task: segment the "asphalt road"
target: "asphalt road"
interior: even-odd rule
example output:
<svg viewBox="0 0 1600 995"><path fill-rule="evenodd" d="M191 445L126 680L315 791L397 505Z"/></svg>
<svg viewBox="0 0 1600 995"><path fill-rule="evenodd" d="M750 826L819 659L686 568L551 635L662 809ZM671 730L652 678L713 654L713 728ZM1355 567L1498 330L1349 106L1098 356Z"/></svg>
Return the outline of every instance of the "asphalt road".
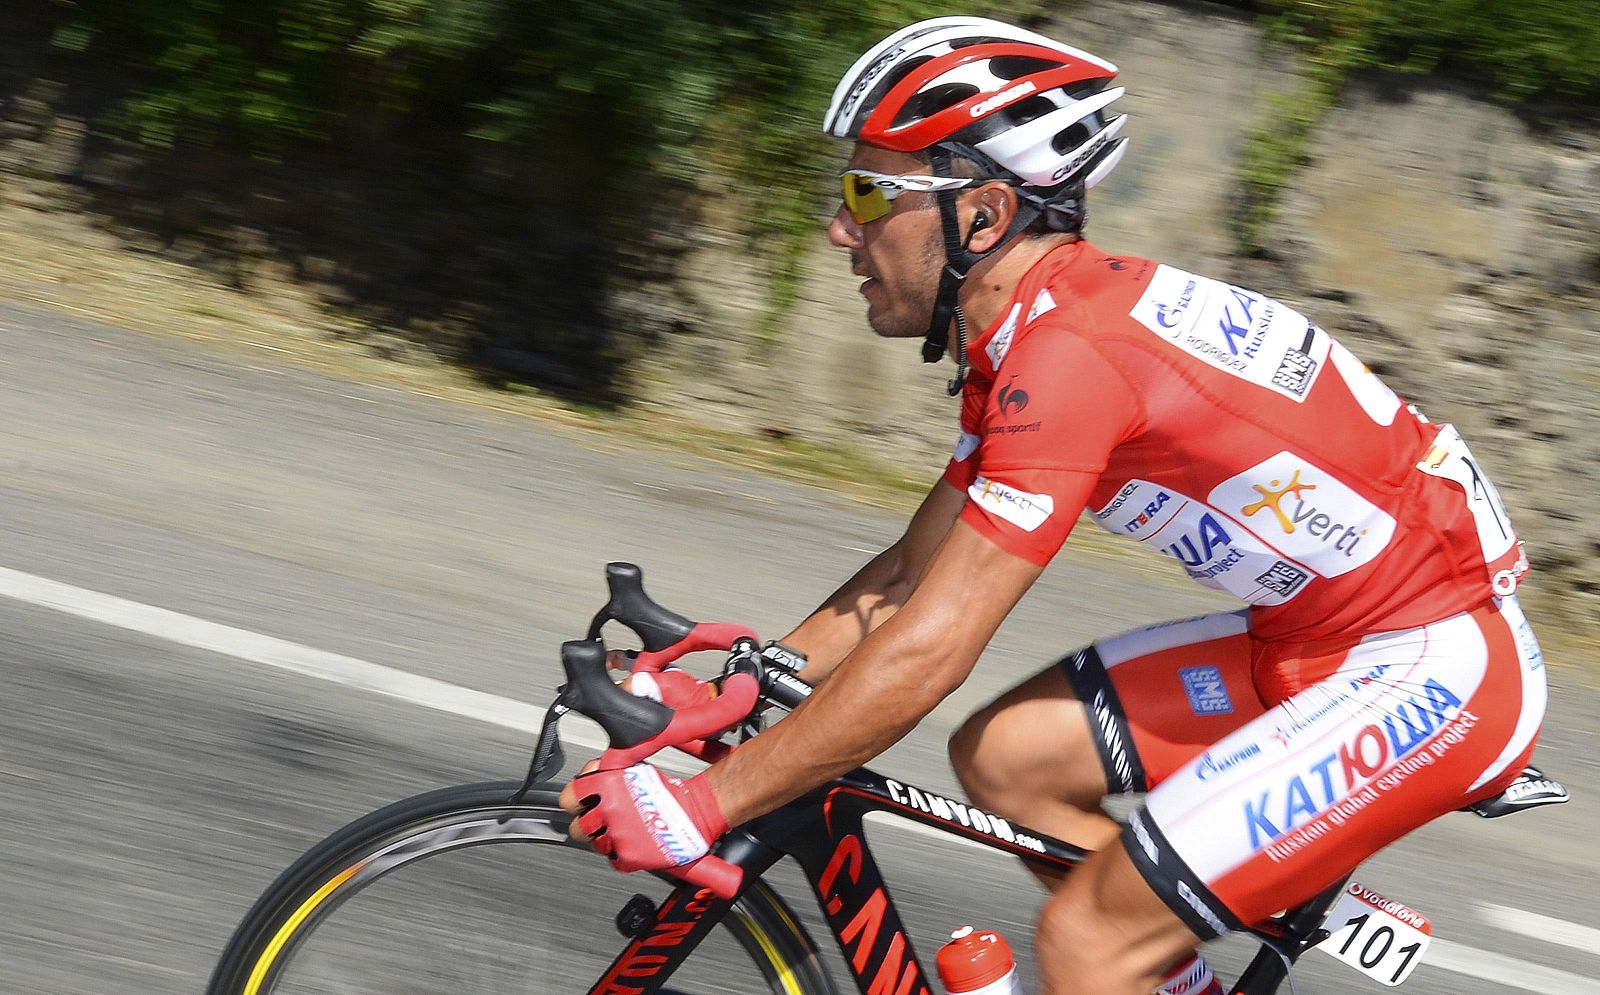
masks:
<svg viewBox="0 0 1600 995"><path fill-rule="evenodd" d="M696 617L740 620L776 633L899 533L898 518L825 491L492 410L324 376L255 353L219 351L0 304L0 793L0 993L195 992L253 897L299 852L346 821L387 801L445 784L520 776L530 742L524 728L557 685L556 645L579 632L603 598L602 563L619 557L643 563L653 596ZM1594 828L1600 816L1596 667L1552 652L1553 700L1539 759L1575 791L1572 804L1495 823L1452 815L1380 855L1357 876L1365 883L1432 916L1437 943L1406 989L1436 995L1600 993L1600 898ZM1066 552L1008 622L971 681L875 766L902 779L951 793L943 740L967 712L1015 680L1100 633L1226 605L1154 564L1133 562L1094 543ZM530 905L565 933L557 948L574 957L608 950L612 937L581 922L633 886L580 861L566 870L461 868L471 913L452 914L446 888L423 889L424 926L371 923L328 958L382 944L418 961L408 991L485 991L521 973L525 992L553 990L486 938L513 922L526 940ZM967 848L885 827L883 861L915 940L928 955L944 931L967 920L1001 928L1024 954L1037 891L1009 864ZM480 953L478 973L455 973L417 953L434 922ZM1382 990L1326 957L1309 957L1299 978L1304 993ZM1231 942L1213 954L1219 966L1237 965L1241 947ZM743 983L715 975L702 990L743 992ZM814 925L816 904L794 891L790 901Z"/></svg>

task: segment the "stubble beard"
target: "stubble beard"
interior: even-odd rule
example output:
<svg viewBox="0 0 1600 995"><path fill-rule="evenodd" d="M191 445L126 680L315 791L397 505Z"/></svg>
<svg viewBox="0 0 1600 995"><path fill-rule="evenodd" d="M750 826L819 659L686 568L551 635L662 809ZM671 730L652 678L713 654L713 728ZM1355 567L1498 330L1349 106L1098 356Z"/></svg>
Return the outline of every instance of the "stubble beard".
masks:
<svg viewBox="0 0 1600 995"><path fill-rule="evenodd" d="M878 284L887 299L881 308L869 308L868 321L876 335L887 338L915 337L925 335L930 325L944 259L942 241L931 241L923 247L919 269L923 275L914 285L902 287L893 292L880 280Z"/></svg>

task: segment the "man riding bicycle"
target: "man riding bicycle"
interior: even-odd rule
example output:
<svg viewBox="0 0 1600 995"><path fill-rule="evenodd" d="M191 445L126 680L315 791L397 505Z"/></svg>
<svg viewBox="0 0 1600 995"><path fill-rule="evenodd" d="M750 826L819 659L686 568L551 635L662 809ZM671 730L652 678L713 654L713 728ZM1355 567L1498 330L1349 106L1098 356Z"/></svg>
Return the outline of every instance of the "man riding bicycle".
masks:
<svg viewBox="0 0 1600 995"><path fill-rule="evenodd" d="M904 27L861 57L838 84L824 122L828 134L855 142L828 237L848 252L876 334L925 338L925 359L955 358L962 413L955 454L898 541L867 564L781 642L805 654L817 692L784 721L692 779L663 778L646 766L580 776L562 796L596 846L624 870L673 868L698 858L725 832L867 762L901 737L966 679L983 648L1086 511L1101 526L1176 559L1196 582L1238 595L1247 609L1148 627L1073 652L975 714L951 739L951 757L964 788L982 807L1098 852L1055 887L1038 927L1037 955L1046 992L1220 991L1192 955L1199 943L1312 898L1378 850L1431 819L1502 791L1529 760L1545 706L1542 656L1514 595L1527 563L1498 496L1453 427L1428 422L1313 322L1267 296L1140 258L1107 253L1084 241L1085 193L1112 170L1124 152L1111 64L1039 35L991 20L951 16ZM1147 791L1146 801L1121 828L1099 810L1107 793Z"/></svg>

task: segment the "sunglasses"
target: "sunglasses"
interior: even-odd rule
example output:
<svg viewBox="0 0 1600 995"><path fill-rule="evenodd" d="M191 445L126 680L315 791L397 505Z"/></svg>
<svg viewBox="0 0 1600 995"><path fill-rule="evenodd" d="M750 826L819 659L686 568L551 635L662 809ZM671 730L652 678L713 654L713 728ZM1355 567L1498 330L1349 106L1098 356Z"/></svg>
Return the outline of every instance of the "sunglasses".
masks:
<svg viewBox="0 0 1600 995"><path fill-rule="evenodd" d="M840 173L843 203L857 224L865 224L883 217L892 211L891 201L907 190L929 192L961 188L977 182L990 182L966 178L951 178L922 175L892 175L857 169L848 169Z"/></svg>

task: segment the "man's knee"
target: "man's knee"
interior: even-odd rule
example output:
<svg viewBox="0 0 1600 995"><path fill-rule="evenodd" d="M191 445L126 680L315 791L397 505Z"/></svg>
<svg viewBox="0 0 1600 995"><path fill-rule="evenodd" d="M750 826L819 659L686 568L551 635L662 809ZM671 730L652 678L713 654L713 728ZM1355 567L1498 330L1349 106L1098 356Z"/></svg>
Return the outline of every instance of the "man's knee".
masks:
<svg viewBox="0 0 1600 995"><path fill-rule="evenodd" d="M994 719L997 704L992 704L971 716L951 734L947 746L950 761L959 781L970 798L986 807L995 808L995 796L1005 791L1007 759L993 743L985 744L985 733Z"/></svg>
<svg viewBox="0 0 1600 995"><path fill-rule="evenodd" d="M1096 808L1107 792L1105 776L1093 730L1083 706L1077 701L1060 670L1051 669L1033 677L975 713L951 735L948 746L951 763L965 791L974 801L1003 815L1015 816L1039 798L1083 808Z"/></svg>
<svg viewBox="0 0 1600 995"><path fill-rule="evenodd" d="M1039 962L1050 992L1148 992L1161 982L1166 971L1194 951L1200 940L1153 894L1119 846L1110 846L1073 872L1045 906L1039 921L1036 939Z"/></svg>
<svg viewBox="0 0 1600 995"><path fill-rule="evenodd" d="M1045 904L1036 929L1036 948L1041 966L1051 980L1069 979L1077 991L1110 992L1121 991L1137 981L1132 964L1122 953L1122 938L1106 928L1095 904L1081 889L1062 888Z"/></svg>

